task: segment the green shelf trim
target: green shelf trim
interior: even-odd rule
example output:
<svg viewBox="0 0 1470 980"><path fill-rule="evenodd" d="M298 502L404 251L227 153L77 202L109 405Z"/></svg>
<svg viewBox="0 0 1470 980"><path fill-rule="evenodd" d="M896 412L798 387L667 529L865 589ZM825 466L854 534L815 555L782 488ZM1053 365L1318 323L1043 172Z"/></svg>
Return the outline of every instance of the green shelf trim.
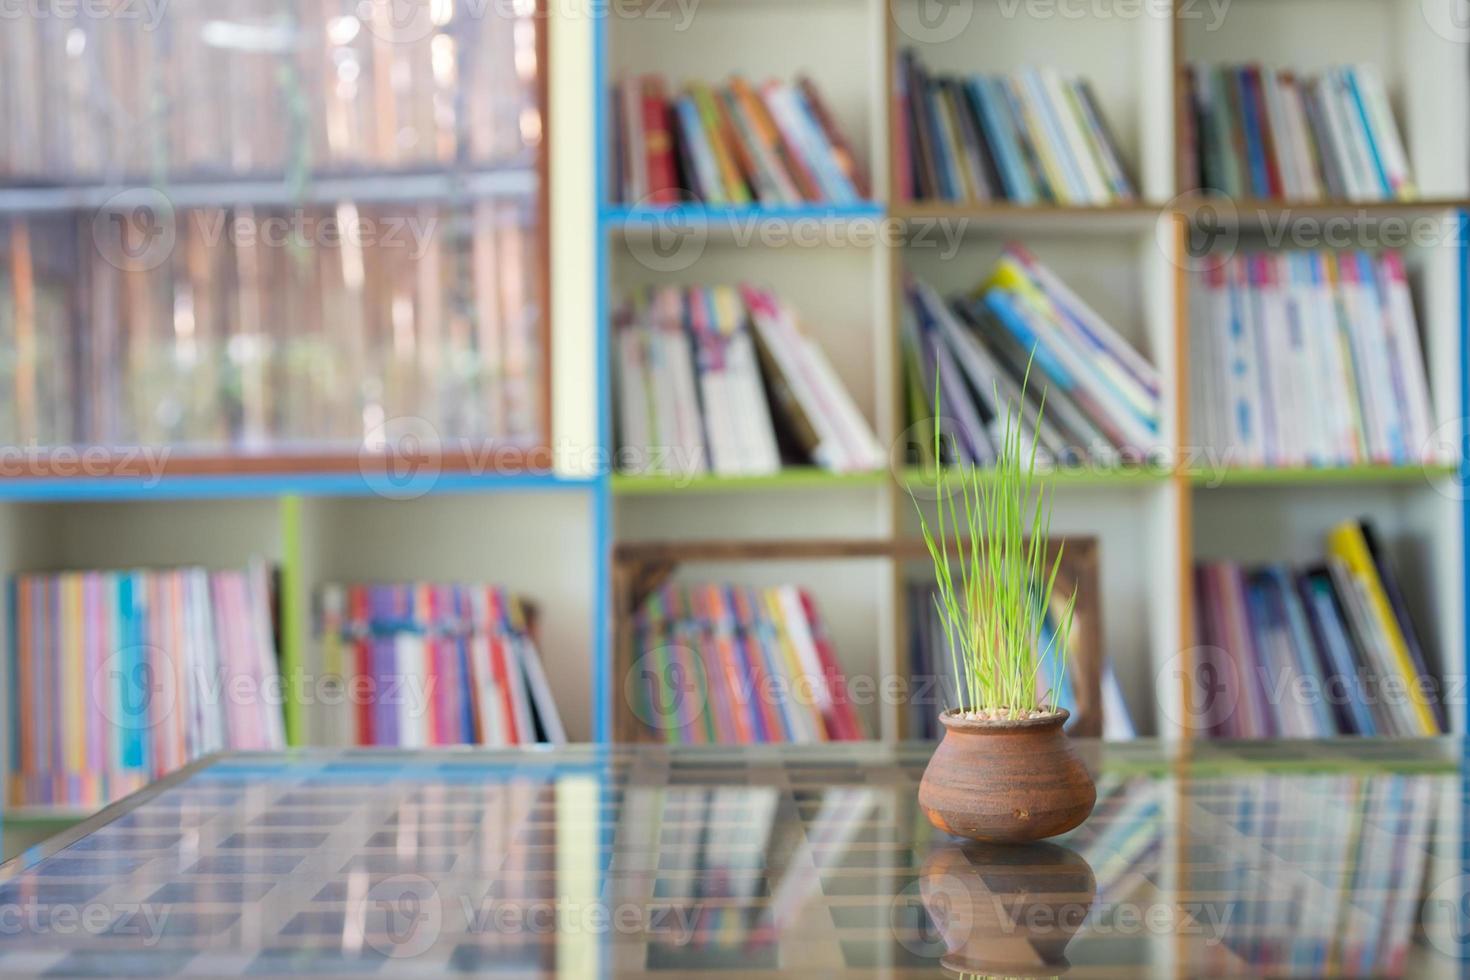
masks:
<svg viewBox="0 0 1470 980"><path fill-rule="evenodd" d="M1104 486L1161 484L1167 482L1172 475L1165 469L1136 467L1102 468L1065 468L1039 473L1040 477L1052 480L1058 486ZM936 471L920 468L909 468L902 471L905 484L934 484ZM956 468L949 468L944 471L947 477L957 477L960 471ZM979 469L982 474L991 475L991 470Z"/></svg>
<svg viewBox="0 0 1470 980"><path fill-rule="evenodd" d="M1190 473L1189 479L1194 486L1201 489L1213 489L1218 487L1314 485L1325 484L1409 483L1456 476L1457 468L1451 464L1427 465L1363 465L1340 467L1239 468L1215 472Z"/></svg>
<svg viewBox="0 0 1470 980"><path fill-rule="evenodd" d="M772 475L748 476L723 476L707 474L690 477L618 474L611 477L611 488L614 496L633 496L690 493L713 493L818 488L838 488L882 485L890 477L886 471L840 474L814 468L791 468Z"/></svg>
<svg viewBox="0 0 1470 980"><path fill-rule="evenodd" d="M303 652L306 642L307 618L302 543L302 497L287 496L280 499L280 511L282 542L281 595L282 676L285 681L284 722L287 744L293 748L303 745L303 706L298 703L298 695L305 690L302 681Z"/></svg>

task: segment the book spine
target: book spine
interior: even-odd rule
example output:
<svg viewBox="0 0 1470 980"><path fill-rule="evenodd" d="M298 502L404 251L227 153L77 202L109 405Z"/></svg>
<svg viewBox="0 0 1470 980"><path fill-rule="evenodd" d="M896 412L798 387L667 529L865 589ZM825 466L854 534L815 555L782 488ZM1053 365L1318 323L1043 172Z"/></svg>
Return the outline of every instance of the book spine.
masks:
<svg viewBox="0 0 1470 980"><path fill-rule="evenodd" d="M678 199L678 181L669 107L663 80L657 76L646 76L643 81L640 107L643 136L643 155L647 177L647 199L649 203L663 205L676 203Z"/></svg>
<svg viewBox="0 0 1470 980"><path fill-rule="evenodd" d="M805 104L814 116L837 164L852 186L857 197L864 198L871 196L871 185L858 157L810 76L798 75L797 84ZM898 149L901 155L905 150L904 139L898 138ZM904 174L906 161L898 160L899 172Z"/></svg>

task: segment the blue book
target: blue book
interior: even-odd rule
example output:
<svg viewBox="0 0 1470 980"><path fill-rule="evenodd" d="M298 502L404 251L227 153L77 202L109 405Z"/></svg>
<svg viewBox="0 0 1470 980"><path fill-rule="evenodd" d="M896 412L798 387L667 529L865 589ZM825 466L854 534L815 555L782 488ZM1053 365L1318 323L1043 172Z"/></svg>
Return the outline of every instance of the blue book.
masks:
<svg viewBox="0 0 1470 980"><path fill-rule="evenodd" d="M1325 677L1321 669L1301 599L1293 588L1290 574L1284 566L1276 565L1266 569L1264 573L1285 617L1290 649L1296 670L1306 683L1307 706L1317 736L1330 737L1338 731L1334 717L1325 695Z"/></svg>
<svg viewBox="0 0 1470 980"><path fill-rule="evenodd" d="M1326 699L1335 712L1339 733L1369 736L1377 735L1377 728L1363 698L1364 693L1353 650L1353 640L1329 573L1321 567L1306 570L1297 577L1297 588L1301 595L1318 654Z"/></svg>
<svg viewBox="0 0 1470 980"><path fill-rule="evenodd" d="M1358 81L1356 71L1344 67L1339 73L1349 93L1354 110L1360 120L1367 138L1366 141L1373 169L1384 197L1391 200L1395 195L1381 156L1379 136L1375 133Z"/></svg>
<svg viewBox="0 0 1470 980"><path fill-rule="evenodd" d="M1277 679L1277 666L1273 652L1273 634L1282 627L1269 603L1266 592L1257 576L1246 577L1243 590L1246 607L1250 651L1239 651L1240 664L1245 676L1245 682L1259 698L1257 703L1263 707L1262 716L1263 731L1246 732L1248 737L1276 737L1284 733L1279 707L1272 703L1269 695L1270 687Z"/></svg>
<svg viewBox="0 0 1470 980"><path fill-rule="evenodd" d="M1267 286L1262 272L1261 257L1247 257L1247 279L1248 289L1243 302L1248 305L1252 331L1248 341L1254 348L1254 362L1256 366L1256 384L1261 410L1259 414L1266 463L1276 464L1280 458L1280 438L1277 429L1278 416L1275 408L1270 373L1266 366L1270 363L1270 345L1267 335L1265 308Z"/></svg>
<svg viewBox="0 0 1470 980"><path fill-rule="evenodd" d="M1381 360L1377 367L1384 372L1392 390L1390 404L1374 406L1384 425L1391 459L1395 464L1411 463L1401 408L1406 405L1406 394L1396 386L1391 364ZM1373 327L1381 327L1381 318L1387 315L1385 299L1378 294L1378 280L1373 258L1366 251L1357 251L1341 257L1340 261L1354 262L1361 287L1370 294L1370 313L1365 322L1355 323L1353 328L1367 331ZM1364 333L1369 341L1368 357L1375 357L1379 350L1373 334ZM1383 342L1380 330L1376 335L1378 342ZM1388 352L1385 346L1381 351Z"/></svg>
<svg viewBox="0 0 1470 980"><path fill-rule="evenodd" d="M147 764L144 736L148 723L147 700L148 694L142 647L147 635L141 620L141 606L135 590L135 578L132 573L122 572L117 577L117 596L121 640L123 647L118 658L119 671L117 679L119 700L116 725L121 749L120 756L123 769L145 769Z"/></svg>
<svg viewBox="0 0 1470 980"><path fill-rule="evenodd" d="M1234 281L1227 283L1226 293L1230 310L1229 339L1230 344L1229 369L1233 387L1238 388L1233 399L1232 409L1241 443L1249 447L1256 439L1257 420L1253 402L1248 393L1249 364L1246 359L1246 352L1252 341L1246 335L1242 291Z"/></svg>
<svg viewBox="0 0 1470 980"><path fill-rule="evenodd" d="M768 732L760 701L767 693L760 688L751 658L759 655L753 638L743 635L735 615L736 605L733 587L720 587L721 601L725 611L725 619L712 623L718 639L724 639L730 643L741 690L734 693L735 707L746 716L752 730L752 741L760 744L773 741L772 733Z"/></svg>
<svg viewBox="0 0 1470 980"><path fill-rule="evenodd" d="M1038 675L1044 683L1049 685L1056 681L1056 691L1051 692L1057 706L1068 710L1073 715L1069 722L1069 728L1077 722L1076 702L1069 669L1057 665L1064 652L1058 648L1059 638L1057 632L1058 626L1049 610L1041 616L1038 646L1039 667Z"/></svg>
<svg viewBox="0 0 1470 980"><path fill-rule="evenodd" d="M923 96L923 104L928 128L932 138L934 168L940 184L940 195L944 200L959 201L965 197L959 190L958 174L953 170L953 148L946 134L938 102L940 86L936 81L926 81Z"/></svg>
<svg viewBox="0 0 1470 980"><path fill-rule="evenodd" d="M941 404L935 407L942 420L951 420L962 450L968 457L968 462L978 465L988 465L994 461L995 454L964 378L936 320L937 314L929 304L942 302L924 286L912 292L914 309L921 346L931 357L938 381Z"/></svg>
<svg viewBox="0 0 1470 980"><path fill-rule="evenodd" d="M820 173L821 184L827 189L829 200L839 203L852 203L859 199L858 191L838 164L820 121L800 88L793 85L789 90L799 111L806 130L806 143L811 149L811 163Z"/></svg>
<svg viewBox="0 0 1470 980"><path fill-rule="evenodd" d="M1249 166L1253 196L1264 199L1271 197L1271 192L1268 168L1265 156L1262 122L1256 110L1258 90L1255 80L1246 69L1237 69L1233 74L1242 115L1242 121L1246 139L1247 159Z"/></svg>
<svg viewBox="0 0 1470 980"><path fill-rule="evenodd" d="M1084 203L1090 200L1090 192L1081 170L1081 162L1076 159L1069 146L1065 130L1059 114L1064 107L1056 106L1048 94L1039 71L1027 68L1021 74L1023 83L1039 108L1039 115L1054 156L1062 170L1070 192L1077 201Z"/></svg>
<svg viewBox="0 0 1470 980"><path fill-rule="evenodd" d="M1024 124L1025 115L1016 82L1012 79L1000 76L993 79L994 90L1003 93L1010 116L1014 123L1020 146L1027 162L1029 171L1036 182L1040 196L1047 201L1060 201L1058 189L1051 186L1044 170L1041 165L1039 152L1032 142L1032 135Z"/></svg>
<svg viewBox="0 0 1470 980"><path fill-rule="evenodd" d="M1006 99L995 81L976 74L966 80L965 86L975 113L981 124L985 138L993 152L1006 193L1007 198L1018 203L1030 205L1038 202L1039 196L1021 147L1019 136Z"/></svg>
<svg viewBox="0 0 1470 980"><path fill-rule="evenodd" d="M728 198L721 180L721 176L696 106L692 97L685 95L675 101L674 108L682 135L681 142L687 152L686 179L692 182L699 198L714 205L728 203Z"/></svg>
<svg viewBox="0 0 1470 980"><path fill-rule="evenodd" d="M984 304L1014 336L1024 350L1031 351L1034 358L1035 365L1060 387L1069 392L1076 387L1076 381L1027 323L1024 315L1016 307L1014 297L1005 290L993 289L984 294Z"/></svg>

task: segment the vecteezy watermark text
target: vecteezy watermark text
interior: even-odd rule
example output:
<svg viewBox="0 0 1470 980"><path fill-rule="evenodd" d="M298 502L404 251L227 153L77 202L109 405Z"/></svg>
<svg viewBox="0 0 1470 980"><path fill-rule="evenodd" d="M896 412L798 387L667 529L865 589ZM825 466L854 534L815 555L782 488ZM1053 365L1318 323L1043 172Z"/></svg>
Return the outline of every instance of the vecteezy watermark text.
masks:
<svg viewBox="0 0 1470 980"><path fill-rule="evenodd" d="M73 447L69 446L43 446L34 443L0 446L0 476L40 476L64 478L87 477L135 476L141 478L146 488L156 487L162 481L171 453L170 447L144 445L114 449L102 446Z"/></svg>
<svg viewBox="0 0 1470 980"><path fill-rule="evenodd" d="M0 20L20 20L35 21L47 19L61 21L97 20L139 21L147 31L158 27L166 13L170 0L0 0Z"/></svg>
<svg viewBox="0 0 1470 980"><path fill-rule="evenodd" d="M155 945L162 935L171 914L170 906L145 903L112 903L94 902L81 904L26 901L0 903L0 936L102 936L133 937L148 946Z"/></svg>

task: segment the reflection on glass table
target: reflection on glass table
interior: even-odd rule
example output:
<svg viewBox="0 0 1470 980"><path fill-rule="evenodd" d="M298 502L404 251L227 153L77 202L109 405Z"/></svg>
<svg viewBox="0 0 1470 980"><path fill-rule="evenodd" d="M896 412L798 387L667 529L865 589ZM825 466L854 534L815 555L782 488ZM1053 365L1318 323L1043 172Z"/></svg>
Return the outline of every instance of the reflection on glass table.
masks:
<svg viewBox="0 0 1470 980"><path fill-rule="evenodd" d="M948 839L929 828L914 801L929 747L856 744L798 748L383 752L320 752L232 756L205 761L0 868L0 976L340 975L419 976L487 972L497 975L647 977L776 975L999 976L1458 976L1469 949L1459 742L1354 742L1194 746L1190 754L1152 742L1083 746L1100 784L1096 814L1072 835L1028 848L991 847Z"/></svg>

